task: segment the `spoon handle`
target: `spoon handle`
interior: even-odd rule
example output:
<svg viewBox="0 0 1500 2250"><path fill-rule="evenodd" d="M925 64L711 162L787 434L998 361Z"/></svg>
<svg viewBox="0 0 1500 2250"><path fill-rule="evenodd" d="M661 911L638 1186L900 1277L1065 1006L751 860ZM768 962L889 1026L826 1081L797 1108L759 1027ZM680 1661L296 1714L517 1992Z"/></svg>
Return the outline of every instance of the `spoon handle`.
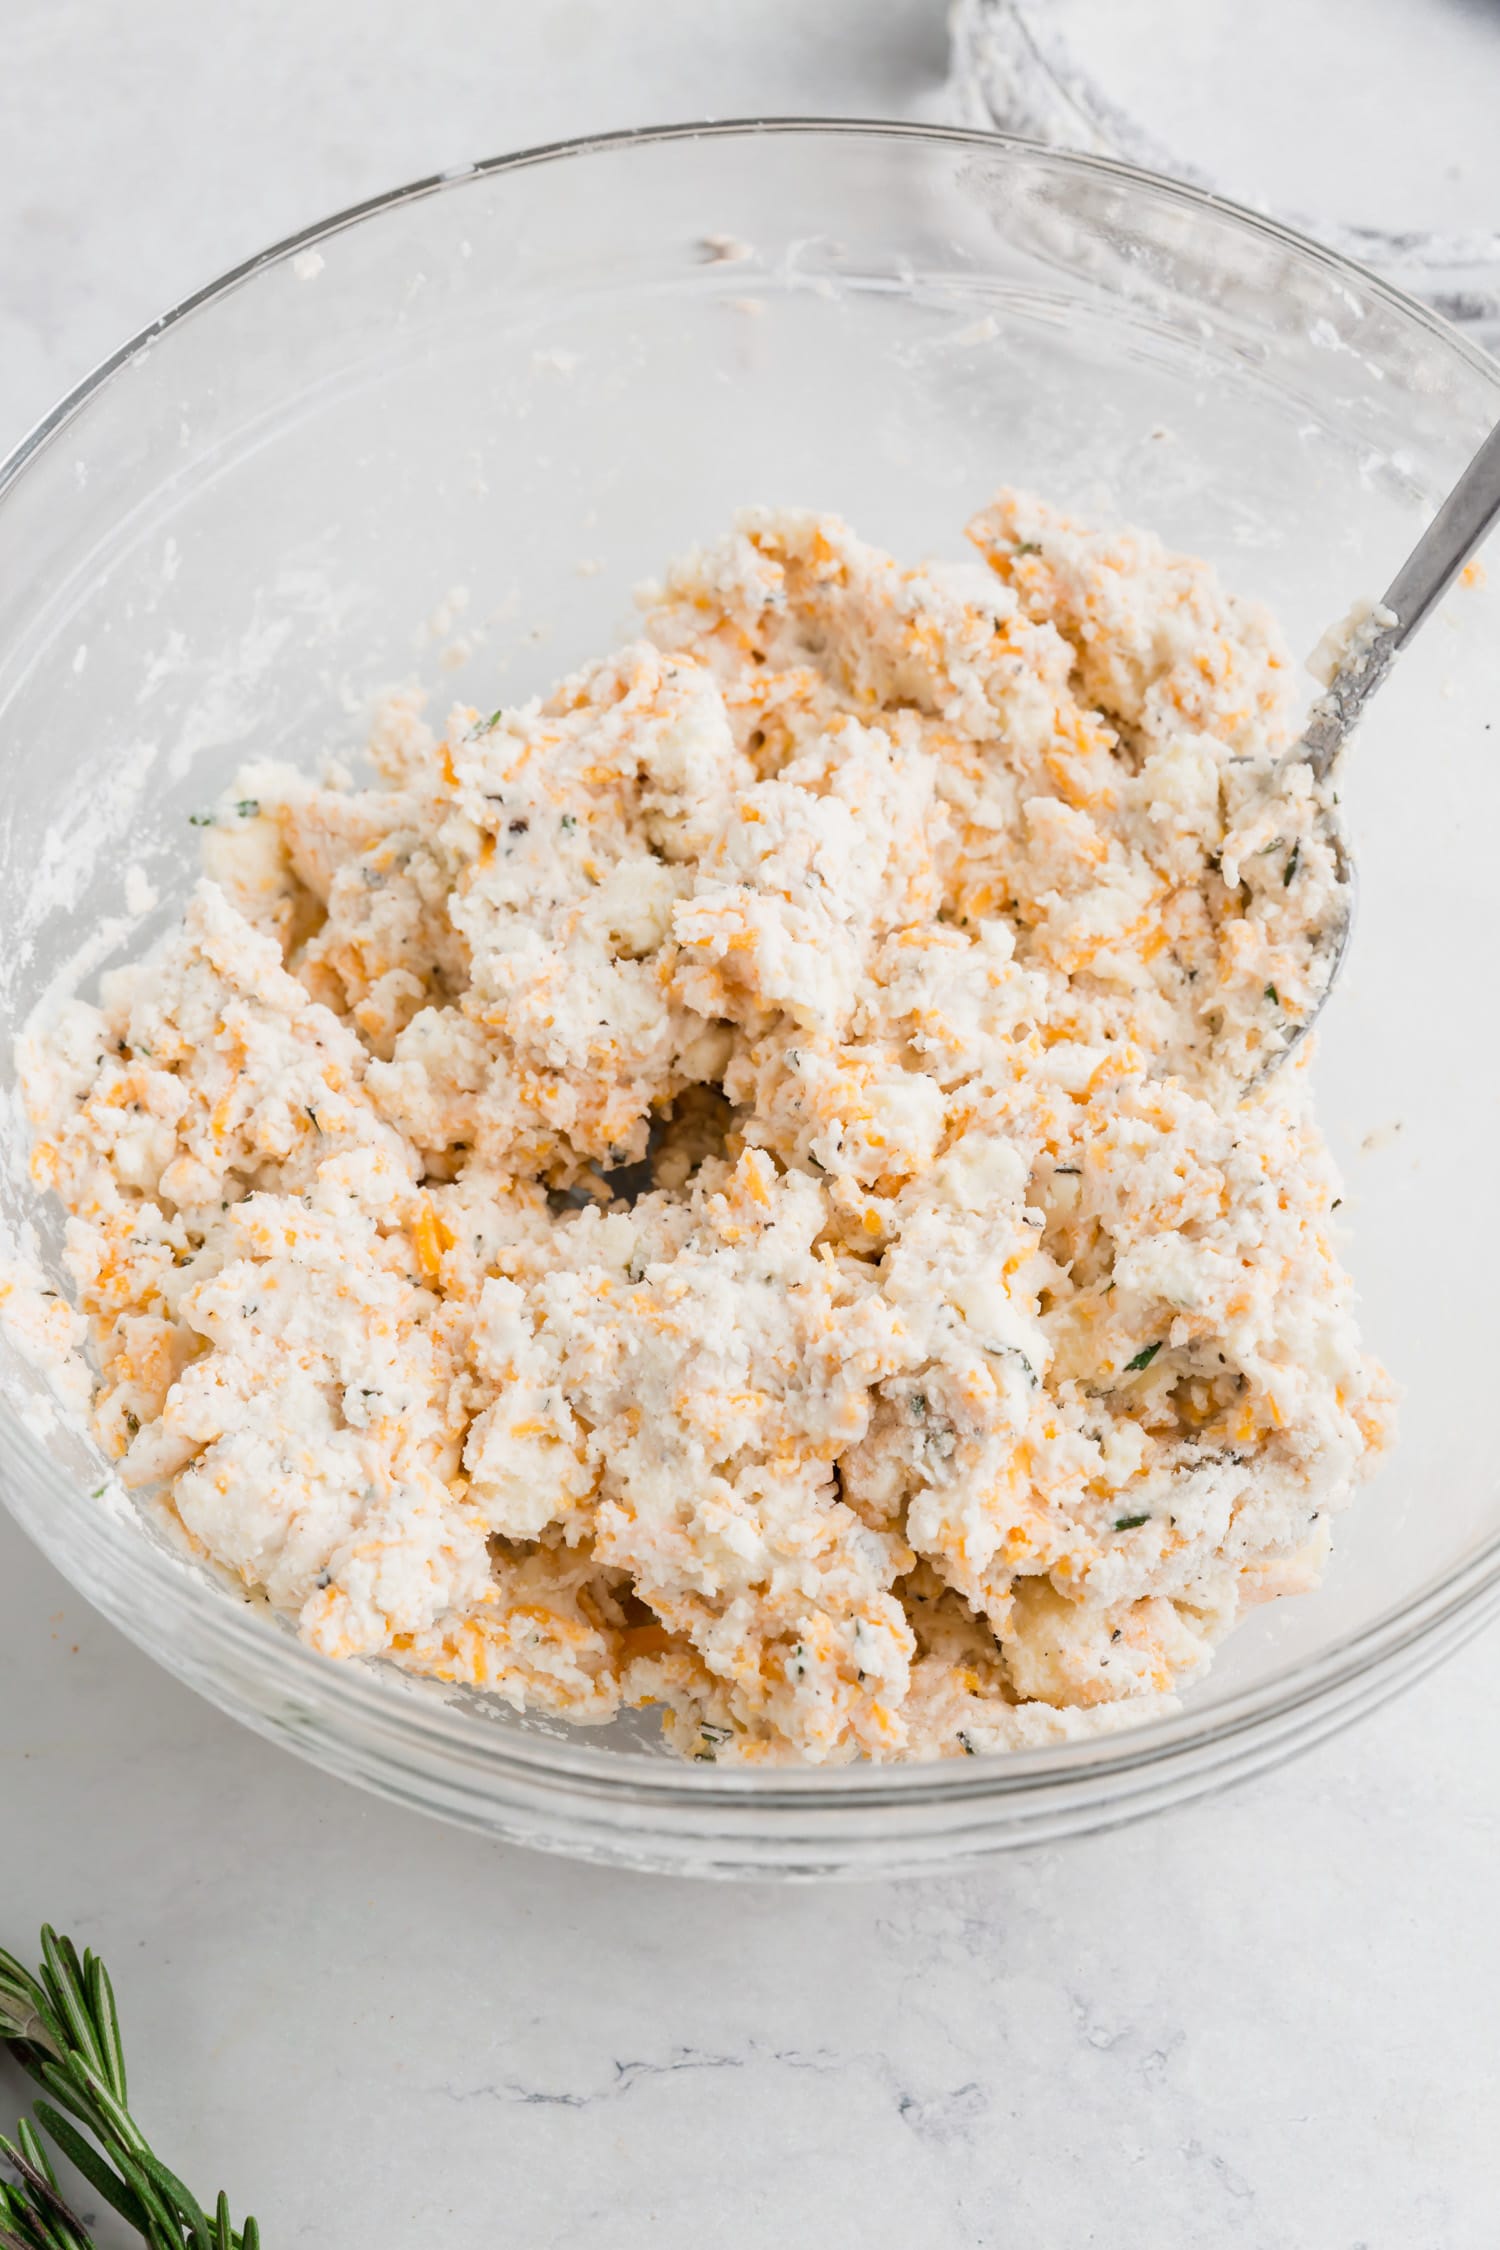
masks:
<svg viewBox="0 0 1500 2250"><path fill-rule="evenodd" d="M1398 650L1422 624L1500 517L1500 427L1497 423L1465 469L1423 535L1390 584L1381 604L1398 620L1393 631L1393 650Z"/></svg>
<svg viewBox="0 0 1500 2250"><path fill-rule="evenodd" d="M1357 633L1323 694L1317 699L1294 755L1307 761L1321 781L1400 650L1422 624L1500 517L1500 427L1498 423L1471 459L1422 536L1393 579L1375 613L1374 628Z"/></svg>

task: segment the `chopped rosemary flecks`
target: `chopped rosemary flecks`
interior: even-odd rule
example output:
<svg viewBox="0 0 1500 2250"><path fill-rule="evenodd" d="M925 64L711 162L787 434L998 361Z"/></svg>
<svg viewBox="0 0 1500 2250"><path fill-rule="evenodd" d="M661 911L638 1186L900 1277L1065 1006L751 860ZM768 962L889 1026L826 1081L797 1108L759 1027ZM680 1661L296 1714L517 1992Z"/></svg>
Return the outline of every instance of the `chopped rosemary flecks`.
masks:
<svg viewBox="0 0 1500 2250"><path fill-rule="evenodd" d="M1300 841L1294 843L1286 865L1283 877L1283 887L1289 887L1294 879L1300 861Z"/></svg>
<svg viewBox="0 0 1500 2250"><path fill-rule="evenodd" d="M979 1755L967 1731L957 1730L956 1738L961 1745L965 1754L969 1756Z"/></svg>
<svg viewBox="0 0 1500 2250"><path fill-rule="evenodd" d="M0 2245L5 2250L98 2250L92 2233L65 2199L43 2133L149 2250L260 2250L260 2229L252 2217L236 2228L222 2191L210 2214L152 2150L128 2109L126 2069L115 1999L105 1965L89 1950L80 1957L71 1940L43 1927L43 1960L35 1976L0 1948L0 2045L50 2096L19 2123L13 2142L0 2135L0 2159L19 2185L0 2180Z"/></svg>
<svg viewBox="0 0 1500 2250"><path fill-rule="evenodd" d="M1041 554L1040 543L1032 541L1021 541L1012 550L1013 557L1020 557Z"/></svg>
<svg viewBox="0 0 1500 2250"><path fill-rule="evenodd" d="M244 798L236 802L235 809L240 818L252 818L260 815L261 807L258 799L252 798Z"/></svg>
<svg viewBox="0 0 1500 2250"><path fill-rule="evenodd" d="M1278 992L1274 984L1268 983L1264 989L1264 997L1274 1005L1280 1005Z"/></svg>
<svg viewBox="0 0 1500 2250"><path fill-rule="evenodd" d="M1115 1532L1124 1531L1140 1527L1150 1520L1149 1513L1141 1513L1116 1519L1114 1525Z"/></svg>
<svg viewBox="0 0 1500 2250"><path fill-rule="evenodd" d="M214 814L207 812L195 812L188 816L189 824L201 827L215 825Z"/></svg>
<svg viewBox="0 0 1500 2250"><path fill-rule="evenodd" d="M1163 1347L1163 1341L1159 1339L1146 1346L1127 1363L1125 1372L1140 1371L1148 1367Z"/></svg>

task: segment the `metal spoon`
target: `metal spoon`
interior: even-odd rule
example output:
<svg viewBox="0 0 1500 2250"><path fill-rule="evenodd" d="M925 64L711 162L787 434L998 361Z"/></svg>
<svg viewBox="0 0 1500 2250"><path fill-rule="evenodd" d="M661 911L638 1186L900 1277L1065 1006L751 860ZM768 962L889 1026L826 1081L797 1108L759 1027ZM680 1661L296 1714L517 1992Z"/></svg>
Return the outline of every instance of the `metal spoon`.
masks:
<svg viewBox="0 0 1500 2250"><path fill-rule="evenodd" d="M1395 658L1433 610L1500 517L1500 428L1498 424L1482 443L1375 608L1369 626L1356 632L1327 685L1313 705L1303 732L1278 763L1278 778L1297 763L1305 763L1320 784L1328 778L1361 720L1365 707L1387 675ZM1334 797L1324 814L1344 898L1343 914L1326 939L1331 958L1327 981L1314 1009L1304 1021L1287 1029L1284 1042L1252 1081L1250 1090L1261 1084L1289 1058L1313 1026L1341 970L1353 921L1355 874Z"/></svg>

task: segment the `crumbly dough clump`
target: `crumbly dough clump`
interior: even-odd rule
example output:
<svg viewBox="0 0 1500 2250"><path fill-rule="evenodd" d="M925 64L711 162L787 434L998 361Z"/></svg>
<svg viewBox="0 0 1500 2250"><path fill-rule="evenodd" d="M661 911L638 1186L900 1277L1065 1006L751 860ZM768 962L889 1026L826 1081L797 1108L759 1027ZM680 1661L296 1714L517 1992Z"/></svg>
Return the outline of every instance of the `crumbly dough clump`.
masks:
<svg viewBox="0 0 1500 2250"><path fill-rule="evenodd" d="M1315 1582L1334 1514L1385 1440L1388 1385L1360 1349L1327 1227L1337 1186L1295 1068L1245 1100L1240 1092L1323 989L1336 874L1307 773L1279 780L1291 671L1269 619L1142 533L1098 534L1007 492L969 527L983 561L903 571L830 517L755 511L647 594L644 636L520 709L456 712L440 740L399 697L374 731L374 787L255 765L218 810L181 931L32 1041L26 1060L37 1178L68 1205L68 1258L97 1352L96 1429L129 1483L163 1492L195 1547L262 1594L330 1657L372 1656L586 1722L652 1701L690 1756L790 1762L949 1756L1053 1741L1158 1710L1247 1605Z"/></svg>

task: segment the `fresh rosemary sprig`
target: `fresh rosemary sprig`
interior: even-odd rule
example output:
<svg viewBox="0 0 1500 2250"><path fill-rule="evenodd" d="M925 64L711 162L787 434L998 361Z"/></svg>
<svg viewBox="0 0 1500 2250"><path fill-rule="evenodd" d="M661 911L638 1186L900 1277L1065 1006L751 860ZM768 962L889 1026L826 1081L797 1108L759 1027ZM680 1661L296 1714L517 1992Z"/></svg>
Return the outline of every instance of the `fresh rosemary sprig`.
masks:
<svg viewBox="0 0 1500 2250"><path fill-rule="evenodd" d="M34 1976L0 1948L0 2042L51 2099L38 2099L11 2141L0 2135L0 2159L10 2166L18 2185L0 2180L0 2250L96 2250L92 2236L62 2195L42 2132L151 2250L260 2250L260 2232L253 2218L236 2228L222 2192L211 2217L151 2149L129 2111L126 2070L113 1991L102 1961L46 1927L42 1932L43 1961Z"/></svg>

